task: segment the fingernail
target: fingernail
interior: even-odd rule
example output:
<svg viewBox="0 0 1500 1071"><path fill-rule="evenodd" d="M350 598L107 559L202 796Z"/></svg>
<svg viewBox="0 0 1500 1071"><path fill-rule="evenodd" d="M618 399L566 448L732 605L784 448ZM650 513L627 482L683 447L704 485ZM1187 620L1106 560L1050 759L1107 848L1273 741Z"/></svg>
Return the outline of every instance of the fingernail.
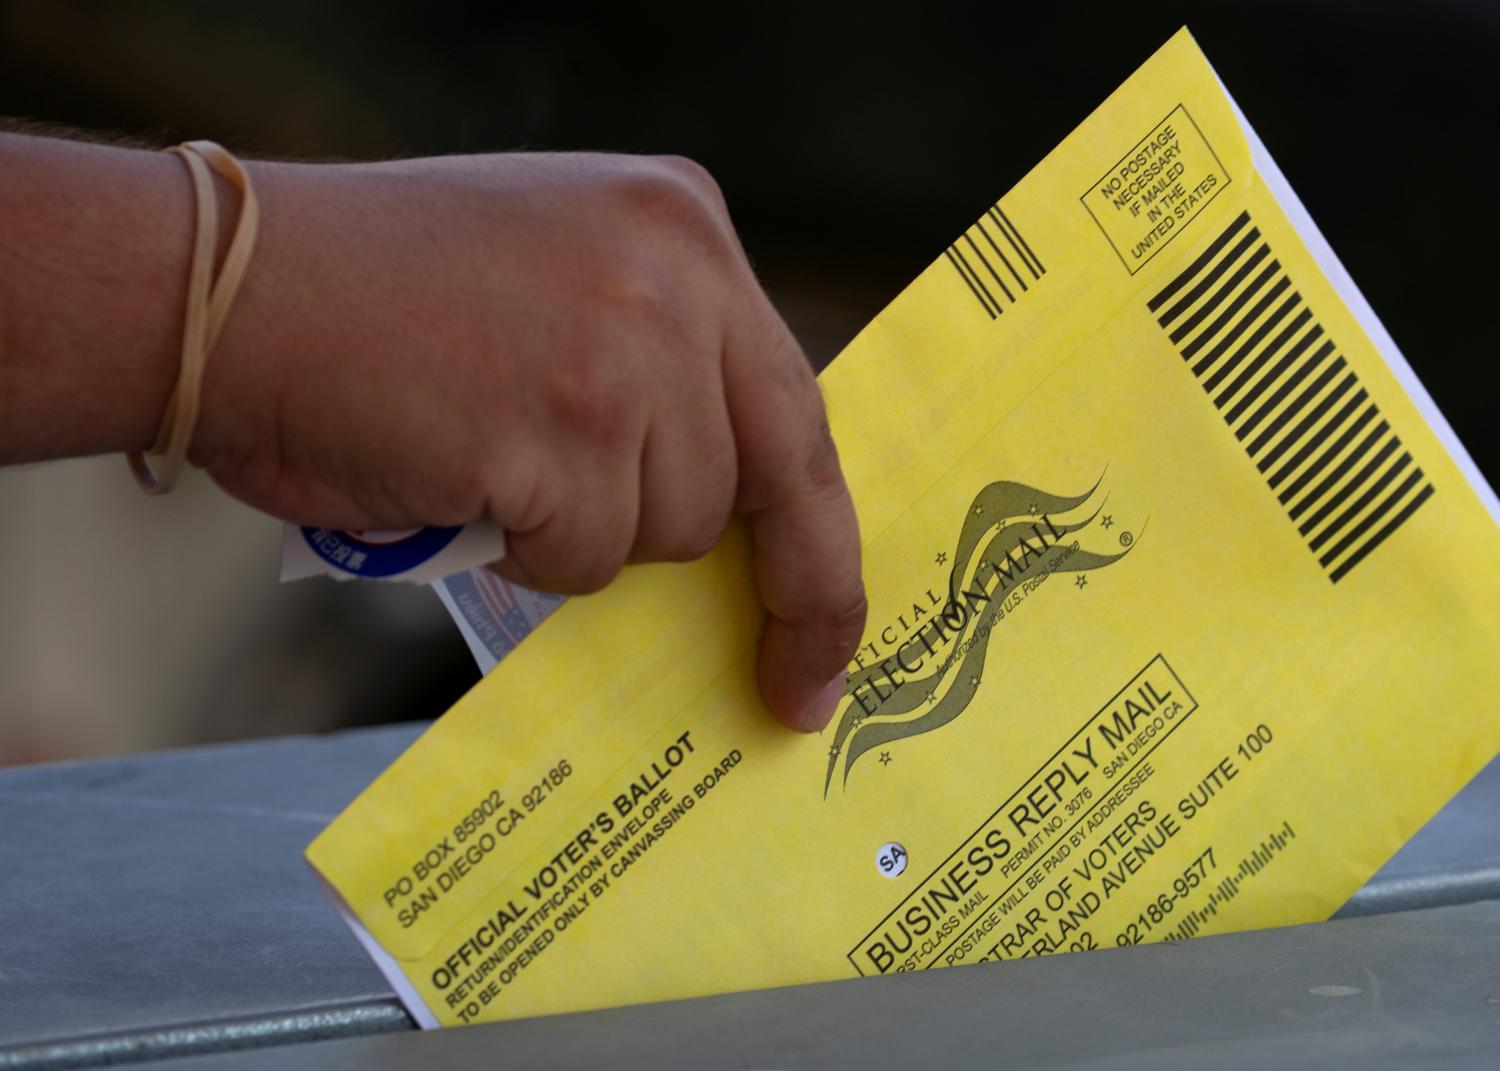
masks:
<svg viewBox="0 0 1500 1071"><path fill-rule="evenodd" d="M803 730L809 732L817 732L824 728L832 718L844 696L845 689L847 685L847 673L841 673L825 686L805 713L803 721Z"/></svg>

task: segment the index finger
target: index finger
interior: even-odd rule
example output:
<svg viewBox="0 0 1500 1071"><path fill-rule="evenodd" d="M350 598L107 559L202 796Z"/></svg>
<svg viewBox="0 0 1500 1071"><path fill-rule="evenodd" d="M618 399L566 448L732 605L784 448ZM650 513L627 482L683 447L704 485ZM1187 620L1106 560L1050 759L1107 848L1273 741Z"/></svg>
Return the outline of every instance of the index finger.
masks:
<svg viewBox="0 0 1500 1071"><path fill-rule="evenodd" d="M753 546L755 581L767 615L759 651L758 679L765 702L789 727L811 732L824 728L844 695L848 666L862 637L866 614L858 524L828 425L824 404L809 364L783 321L762 297L758 313L732 337L724 358L726 394L741 468L737 507L747 520Z"/></svg>

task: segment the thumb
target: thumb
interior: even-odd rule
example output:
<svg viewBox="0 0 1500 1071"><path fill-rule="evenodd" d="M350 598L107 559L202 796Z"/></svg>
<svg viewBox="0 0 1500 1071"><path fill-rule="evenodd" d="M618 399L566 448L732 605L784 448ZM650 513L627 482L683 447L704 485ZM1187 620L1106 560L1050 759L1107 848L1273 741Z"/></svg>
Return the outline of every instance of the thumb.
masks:
<svg viewBox="0 0 1500 1071"><path fill-rule="evenodd" d="M844 694L847 666L861 641L866 615L858 525L812 370L784 324L773 313L761 347L726 354L726 384L740 461L739 509L747 521L753 545L755 583L767 614L759 652L758 681L766 703L782 722L800 731L819 731L828 723Z"/></svg>

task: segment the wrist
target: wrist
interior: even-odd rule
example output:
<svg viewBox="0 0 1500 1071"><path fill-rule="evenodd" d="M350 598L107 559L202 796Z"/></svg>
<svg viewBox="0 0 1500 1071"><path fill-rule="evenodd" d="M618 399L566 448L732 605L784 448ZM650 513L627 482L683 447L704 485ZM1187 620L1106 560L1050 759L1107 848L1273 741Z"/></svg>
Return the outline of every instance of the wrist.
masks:
<svg viewBox="0 0 1500 1071"><path fill-rule="evenodd" d="M305 333L315 328L317 310L303 268L306 221L300 218L299 175L307 166L241 160L260 205L260 230L242 282L215 348L208 354L203 378L199 422L187 456L193 465L209 470L265 453L265 444L276 442L282 361L303 351ZM216 175L221 224L219 259L223 256L241 209L239 193Z"/></svg>
<svg viewBox="0 0 1500 1071"><path fill-rule="evenodd" d="M16 135L0 135L0 260L0 317L8 327L0 343L0 461L32 460L148 448L153 441L177 377L194 223L194 190L183 162L170 154ZM221 212L229 229L236 216Z"/></svg>

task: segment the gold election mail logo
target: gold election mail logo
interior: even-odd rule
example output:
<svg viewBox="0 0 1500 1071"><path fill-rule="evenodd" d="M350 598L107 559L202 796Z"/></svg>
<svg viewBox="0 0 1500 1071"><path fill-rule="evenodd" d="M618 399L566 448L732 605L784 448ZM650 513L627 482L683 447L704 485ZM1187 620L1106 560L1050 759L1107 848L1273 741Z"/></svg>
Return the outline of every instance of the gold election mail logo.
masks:
<svg viewBox="0 0 1500 1071"><path fill-rule="evenodd" d="M1095 525L1106 537L1115 520L1104 514L1098 485L1081 495L1064 498L1021 483L1002 481L989 484L977 494L965 514L951 559L950 580L944 590L925 589L906 611L858 650L848 685L849 701L837 718L824 785L825 796L841 766L841 784L858 759L881 746L941 728L968 710L982 683L988 659L1006 658L999 632L1007 616L1015 614L1057 573L1081 573L1111 565L1128 553L1136 535L1123 529L1112 540L1118 549L1110 553L1085 547L1077 534ZM939 565L951 556L939 553Z"/></svg>

